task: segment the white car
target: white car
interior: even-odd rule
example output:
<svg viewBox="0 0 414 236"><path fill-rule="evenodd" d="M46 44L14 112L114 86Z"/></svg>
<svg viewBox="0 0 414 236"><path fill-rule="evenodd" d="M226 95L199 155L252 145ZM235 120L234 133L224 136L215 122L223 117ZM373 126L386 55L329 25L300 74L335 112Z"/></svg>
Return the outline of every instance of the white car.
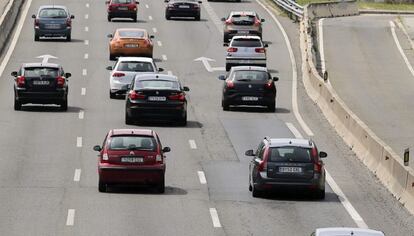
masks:
<svg viewBox="0 0 414 236"><path fill-rule="evenodd" d="M224 42L224 46L228 46L226 54L226 62L225 67L228 72L232 66L245 65L266 67L266 48L268 45L263 43L259 36L234 36L231 40L229 44L225 43Z"/></svg>
<svg viewBox="0 0 414 236"><path fill-rule="evenodd" d="M158 73L164 70L161 68L157 68L152 58L142 57L120 57L117 61L114 66L108 66L107 69L111 71L109 80L110 84L110 90L109 92L110 98L116 98L117 95L124 95L127 90L127 85L129 85L135 76L139 74L151 74Z"/></svg>
<svg viewBox="0 0 414 236"><path fill-rule="evenodd" d="M323 228L315 229L317 230L310 235L312 236L385 236L383 232L369 229L355 228L339 227L335 227L333 228Z"/></svg>

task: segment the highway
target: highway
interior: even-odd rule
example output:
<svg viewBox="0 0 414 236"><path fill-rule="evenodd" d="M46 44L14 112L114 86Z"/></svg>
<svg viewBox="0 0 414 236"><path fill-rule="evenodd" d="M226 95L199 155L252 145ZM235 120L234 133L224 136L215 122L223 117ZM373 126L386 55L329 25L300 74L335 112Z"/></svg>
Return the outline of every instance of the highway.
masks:
<svg viewBox="0 0 414 236"><path fill-rule="evenodd" d="M320 150L327 151L326 167L333 179L330 184L336 183L343 193L334 192L327 182L327 198L320 202L298 192L282 193L254 199L248 189L248 165L250 158L244 156L244 150L255 148L264 136L281 137L309 136L297 120L292 105L296 100L291 91L295 79L300 80L293 72L289 49L282 32L270 15L258 2L251 0L234 3L203 1L201 21L179 20L166 21L164 15L165 3L160 0L141 0L137 23L126 21L107 22L105 1L79 0L56 0L55 4L65 4L76 17L73 24L72 42L53 40L34 42L32 15L41 5L50 4L47 0L27 1L31 4L14 49L0 80L0 182L0 235L299 235L310 235L315 228L337 226L364 226L383 231L388 235L414 235L414 217L405 210L345 145L305 93L300 82L298 89L299 112L314 134L313 138ZM105 68L115 62L109 61L107 34L121 27L135 27L144 28L154 35L154 56L159 66L179 77L183 84L190 87L188 124L185 128L157 123L139 127L156 129L164 146L171 146L172 152L167 154L166 194L158 194L147 189L116 189L108 193L98 193L97 156L91 147L101 144L108 129L132 127L124 124L125 101L121 99L109 99L109 73ZM222 82L216 77L225 72L216 67L224 67L225 49L222 45L221 19L230 11L239 9L254 10L265 20L263 38L268 44L268 67L281 79L277 84L278 92L276 113L270 113L258 108L240 108L224 112L220 106ZM61 112L57 107L45 106L26 107L21 111L13 111L13 80L9 73L18 69L21 63L39 61L36 57L47 53L58 58L50 61L62 64L66 72L71 72L68 112ZM296 64L300 66L299 44L297 36L298 27L282 16L276 16L286 28L296 60ZM216 60L209 63L218 71L209 72L196 58L206 57ZM329 63L344 58L327 56ZM339 75L332 70L332 78ZM203 173L206 178L206 184L201 177Z"/></svg>

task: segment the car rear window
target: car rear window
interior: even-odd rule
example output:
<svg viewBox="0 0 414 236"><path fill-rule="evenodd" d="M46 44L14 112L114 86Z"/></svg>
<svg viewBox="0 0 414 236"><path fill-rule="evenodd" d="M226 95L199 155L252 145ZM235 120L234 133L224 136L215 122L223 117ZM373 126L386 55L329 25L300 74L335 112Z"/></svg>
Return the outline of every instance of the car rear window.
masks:
<svg viewBox="0 0 414 236"><path fill-rule="evenodd" d="M122 61L121 63L120 61L116 69L117 71L136 72L154 72L154 69L152 63L148 62L144 62L128 61Z"/></svg>
<svg viewBox="0 0 414 236"><path fill-rule="evenodd" d="M269 78L269 76L267 72L261 71L251 71L245 70L247 71L236 71L234 74L234 79L237 81L267 81Z"/></svg>
<svg viewBox="0 0 414 236"><path fill-rule="evenodd" d="M139 38L143 38L144 36L144 31L135 31L137 30L133 31L121 30L119 32L119 36L122 37L126 38L130 37Z"/></svg>
<svg viewBox="0 0 414 236"><path fill-rule="evenodd" d="M132 3L132 0L113 0L112 3L121 4L127 4Z"/></svg>
<svg viewBox="0 0 414 236"><path fill-rule="evenodd" d="M270 148L270 152L269 161L272 162L291 162L310 163L311 161L311 149L308 148L289 146L285 147L278 147Z"/></svg>
<svg viewBox="0 0 414 236"><path fill-rule="evenodd" d="M178 83L174 81L162 80L139 80L137 81L136 82L136 87L142 89L168 89L177 90L179 89L179 85Z"/></svg>
<svg viewBox="0 0 414 236"><path fill-rule="evenodd" d="M248 22L253 23L255 20L255 16L253 15L242 15L236 14L238 15L233 15L232 17L232 21L235 22Z"/></svg>
<svg viewBox="0 0 414 236"><path fill-rule="evenodd" d="M54 8L45 8L47 9L42 9L39 13L39 17L42 18L66 18L67 16L67 14L65 10L64 9Z"/></svg>
<svg viewBox="0 0 414 236"><path fill-rule="evenodd" d="M59 71L59 69L57 68L39 67L26 67L24 70L24 76L27 77L58 77Z"/></svg>
<svg viewBox="0 0 414 236"><path fill-rule="evenodd" d="M262 47L261 41L257 39L241 38L236 38L238 39L233 39L231 46L234 47Z"/></svg>
<svg viewBox="0 0 414 236"><path fill-rule="evenodd" d="M157 144L156 146L156 141L153 137L147 136L112 136L110 140L109 145L109 149L112 150L137 150L156 151Z"/></svg>

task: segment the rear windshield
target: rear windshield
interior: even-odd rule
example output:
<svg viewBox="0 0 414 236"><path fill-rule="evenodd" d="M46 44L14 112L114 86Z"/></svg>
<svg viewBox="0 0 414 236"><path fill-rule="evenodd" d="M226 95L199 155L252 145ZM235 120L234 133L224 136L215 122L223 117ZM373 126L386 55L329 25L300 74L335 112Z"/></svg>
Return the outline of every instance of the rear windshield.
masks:
<svg viewBox="0 0 414 236"><path fill-rule="evenodd" d="M235 80L240 81L267 81L269 78L268 73L263 71L236 71L234 77Z"/></svg>
<svg viewBox="0 0 414 236"><path fill-rule="evenodd" d="M235 22L249 22L253 23L255 20L255 16L253 15L233 15L232 17L232 21Z"/></svg>
<svg viewBox="0 0 414 236"><path fill-rule="evenodd" d="M126 37L143 38L144 36L144 31L132 31L120 30L119 32L119 36L122 37Z"/></svg>
<svg viewBox="0 0 414 236"><path fill-rule="evenodd" d="M132 0L113 0L112 3L121 4L127 4L132 3Z"/></svg>
<svg viewBox="0 0 414 236"><path fill-rule="evenodd" d="M58 77L59 71L59 69L58 68L32 67L28 67L24 69L24 76L27 77Z"/></svg>
<svg viewBox="0 0 414 236"><path fill-rule="evenodd" d="M174 81L160 80L140 80L136 81L136 87L142 89L165 89L170 90L168 89L177 90L179 89L179 85L178 83Z"/></svg>
<svg viewBox="0 0 414 236"><path fill-rule="evenodd" d="M249 39L243 38L239 38L237 39L233 39L231 46L234 47L262 47L261 41L257 39Z"/></svg>
<svg viewBox="0 0 414 236"><path fill-rule="evenodd" d="M110 138L109 149L112 150L138 150L155 151L156 149L156 142L154 138L153 137L145 136L115 136Z"/></svg>
<svg viewBox="0 0 414 236"><path fill-rule="evenodd" d="M310 163L311 161L311 149L307 148L288 146L289 147L284 147L270 148L270 152L269 161L272 162L291 162Z"/></svg>
<svg viewBox="0 0 414 236"><path fill-rule="evenodd" d="M65 10L64 9L54 8L45 8L47 9L42 9L39 13L39 17L42 18L66 18L67 16L67 14Z"/></svg>
<svg viewBox="0 0 414 236"><path fill-rule="evenodd" d="M127 61L123 61L119 63L116 69L116 70L120 71L133 72L154 72L154 67L153 69L152 63L146 62Z"/></svg>

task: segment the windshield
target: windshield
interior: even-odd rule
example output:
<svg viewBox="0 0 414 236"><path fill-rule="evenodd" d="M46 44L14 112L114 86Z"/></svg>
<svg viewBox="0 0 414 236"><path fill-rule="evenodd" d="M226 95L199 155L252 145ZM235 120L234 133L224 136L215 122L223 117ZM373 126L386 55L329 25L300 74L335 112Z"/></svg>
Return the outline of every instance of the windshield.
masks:
<svg viewBox="0 0 414 236"><path fill-rule="evenodd" d="M262 47L261 41L257 39L245 38L236 38L238 39L233 39L231 46L234 47Z"/></svg>
<svg viewBox="0 0 414 236"><path fill-rule="evenodd" d="M179 85L178 82L165 80L139 80L137 81L136 82L136 87L139 89L160 89L173 90L177 90L179 89Z"/></svg>
<svg viewBox="0 0 414 236"><path fill-rule="evenodd" d="M269 78L269 76L267 72L261 71L251 71L247 70L245 71L236 71L234 74L234 79L237 81L267 81Z"/></svg>
<svg viewBox="0 0 414 236"><path fill-rule="evenodd" d="M59 72L58 68L37 67L29 67L24 69L24 76L27 77L58 77Z"/></svg>
<svg viewBox="0 0 414 236"><path fill-rule="evenodd" d="M115 136L110 139L109 148L111 150L140 150L155 151L156 149L156 142L154 138L149 136Z"/></svg>
<svg viewBox="0 0 414 236"><path fill-rule="evenodd" d="M132 0L113 0L112 3L119 4L127 4L132 3Z"/></svg>
<svg viewBox="0 0 414 236"><path fill-rule="evenodd" d="M42 18L67 18L67 14L65 10L64 9L54 8L49 8L45 9L42 9L39 13L39 17Z"/></svg>
<svg viewBox="0 0 414 236"><path fill-rule="evenodd" d="M119 32L119 36L122 37L129 38L127 37L142 38L144 37L144 31L140 31L134 30L135 31L120 30Z"/></svg>
<svg viewBox="0 0 414 236"><path fill-rule="evenodd" d="M278 147L270 148L270 152L269 161L272 162L291 162L310 163L311 161L311 149L307 148L297 147L292 146L288 146L286 147Z"/></svg>
<svg viewBox="0 0 414 236"><path fill-rule="evenodd" d="M144 62L128 61L123 61L119 63L116 69L117 71L134 72L154 72L154 69L152 63L148 62Z"/></svg>

